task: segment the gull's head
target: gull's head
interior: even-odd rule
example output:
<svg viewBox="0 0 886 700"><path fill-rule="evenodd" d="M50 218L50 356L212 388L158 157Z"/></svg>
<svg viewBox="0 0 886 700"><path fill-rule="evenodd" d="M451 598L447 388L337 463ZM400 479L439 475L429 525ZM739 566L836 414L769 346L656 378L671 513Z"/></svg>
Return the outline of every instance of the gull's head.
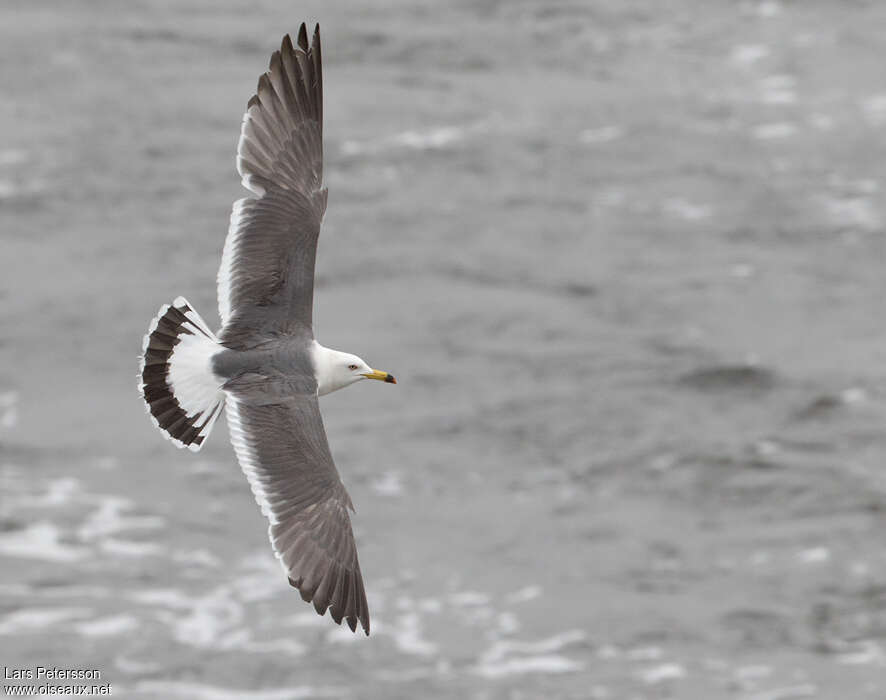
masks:
<svg viewBox="0 0 886 700"><path fill-rule="evenodd" d="M361 358L355 355L349 355L343 353L344 357L339 368L343 377L349 377L349 384L362 379L372 379L396 384L396 380L394 376L384 371L373 369Z"/></svg>
<svg viewBox="0 0 886 700"><path fill-rule="evenodd" d="M355 355L325 348L317 343L314 358L319 395L323 395L350 385L364 379L371 379L396 384L395 377L387 372L371 368L363 359Z"/></svg>

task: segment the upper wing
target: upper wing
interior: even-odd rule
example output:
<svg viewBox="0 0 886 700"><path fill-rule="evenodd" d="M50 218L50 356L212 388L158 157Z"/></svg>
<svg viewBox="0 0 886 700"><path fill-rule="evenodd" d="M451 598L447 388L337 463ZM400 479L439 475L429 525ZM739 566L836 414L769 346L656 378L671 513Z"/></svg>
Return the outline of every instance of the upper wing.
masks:
<svg viewBox="0 0 886 700"><path fill-rule="evenodd" d="M232 443L258 503L270 523L269 534L274 551L287 572L290 582L321 616L327 609L338 624L345 618L353 632L359 619L367 636L370 628L369 611L347 508L353 507L332 460L320 414L316 394L301 394L273 404L254 403L229 393L226 408Z"/></svg>
<svg viewBox="0 0 886 700"><path fill-rule="evenodd" d="M319 25L309 48L306 29L302 23L296 47L286 35L280 50L273 53L268 71L259 78L256 94L250 99L244 116L238 148L237 165L244 186L256 195L235 201L218 276L218 300L223 329L220 335L224 340L225 329L255 328L269 321L299 320L310 327L313 301L314 268L318 235L327 200L327 191L322 185L323 158L322 143L322 76Z"/></svg>

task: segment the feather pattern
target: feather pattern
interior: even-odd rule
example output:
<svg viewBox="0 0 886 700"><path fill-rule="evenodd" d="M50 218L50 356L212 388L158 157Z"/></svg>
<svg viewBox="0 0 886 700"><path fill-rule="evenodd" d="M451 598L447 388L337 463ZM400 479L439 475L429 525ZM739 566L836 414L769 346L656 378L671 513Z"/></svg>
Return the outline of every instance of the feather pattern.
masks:
<svg viewBox="0 0 886 700"><path fill-rule="evenodd" d="M262 328L283 328L295 322L310 327L312 318L314 268L319 231L327 201L327 190L323 187L322 106L322 73L319 26L309 47L306 28L302 24L295 47L287 34L279 50L272 54L268 71L259 78L256 93L248 102L237 150L237 168L243 184L253 195L234 203L218 276L218 301L222 327L218 337L236 336L260 323Z"/></svg>
<svg viewBox="0 0 886 700"><path fill-rule="evenodd" d="M312 316L314 272L318 236L328 197L323 185L322 110L323 93L319 27L308 44L307 28L302 24L295 45L287 34L271 58L268 71L259 78L255 95L248 101L237 151L237 169L250 195L234 203L218 276L218 302L222 325L217 338L226 350L218 356L218 368L225 376L226 408L232 444L255 497L269 524L269 540L292 585L321 615L328 611L337 624L345 620L353 631L359 625L369 634L369 612L348 509L354 509L331 457L318 405L315 369L310 350L313 344Z"/></svg>
<svg viewBox="0 0 886 700"><path fill-rule="evenodd" d="M316 394L295 395L278 403L259 403L229 390L226 408L232 444L262 512L269 520L269 537L274 551L293 586L297 588L305 601L312 603L321 616L328 610L338 624L344 619L353 631L359 622L367 635L370 628L369 611L348 510L354 508L331 458Z"/></svg>

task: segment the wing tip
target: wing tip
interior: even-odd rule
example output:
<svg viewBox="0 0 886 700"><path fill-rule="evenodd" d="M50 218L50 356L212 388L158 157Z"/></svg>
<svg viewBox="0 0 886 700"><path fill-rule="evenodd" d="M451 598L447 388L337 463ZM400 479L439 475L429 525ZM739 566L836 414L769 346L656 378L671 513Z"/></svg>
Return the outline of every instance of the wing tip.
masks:
<svg viewBox="0 0 886 700"><path fill-rule="evenodd" d="M255 97L260 98L263 91L266 95L273 91L269 76L267 72L260 74L257 84ZM273 62L273 53L271 59Z"/></svg>
<svg viewBox="0 0 886 700"><path fill-rule="evenodd" d="M339 625L344 621L353 633L357 632L358 621L367 638L370 634L370 621L365 596L361 581L359 586L361 594L361 609L355 614L350 614L339 606L322 602L318 595L315 600L314 591L305 589L303 591L304 578L299 576L298 580L288 577L289 584L297 590L304 602L311 603L318 615L323 616L328 611L332 620Z"/></svg>
<svg viewBox="0 0 886 700"><path fill-rule="evenodd" d="M272 52L271 57L269 61L269 72L276 73L280 73L282 70L282 58L280 50L276 50Z"/></svg>

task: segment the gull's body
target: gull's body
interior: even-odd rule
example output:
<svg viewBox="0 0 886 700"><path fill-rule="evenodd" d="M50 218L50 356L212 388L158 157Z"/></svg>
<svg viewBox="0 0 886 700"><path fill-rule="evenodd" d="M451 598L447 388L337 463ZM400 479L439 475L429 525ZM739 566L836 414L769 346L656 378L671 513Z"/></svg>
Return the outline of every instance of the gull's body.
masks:
<svg viewBox="0 0 886 700"><path fill-rule="evenodd" d="M237 168L251 196L235 202L218 277L218 301L222 327L215 335L183 297L162 308L145 338L139 385L154 423L178 446L199 450L224 406L227 415L232 444L261 510L269 520L271 544L292 585L322 614L328 609L337 623L345 618L353 631L358 621L369 634L369 613L348 511L354 509L330 455L317 398L367 377L394 383L393 376L370 368L360 357L323 347L315 340L312 327L314 268L320 226L328 197L323 183L322 118L322 75L319 27L309 47L304 24L295 47L287 34L248 104L238 145Z"/></svg>

